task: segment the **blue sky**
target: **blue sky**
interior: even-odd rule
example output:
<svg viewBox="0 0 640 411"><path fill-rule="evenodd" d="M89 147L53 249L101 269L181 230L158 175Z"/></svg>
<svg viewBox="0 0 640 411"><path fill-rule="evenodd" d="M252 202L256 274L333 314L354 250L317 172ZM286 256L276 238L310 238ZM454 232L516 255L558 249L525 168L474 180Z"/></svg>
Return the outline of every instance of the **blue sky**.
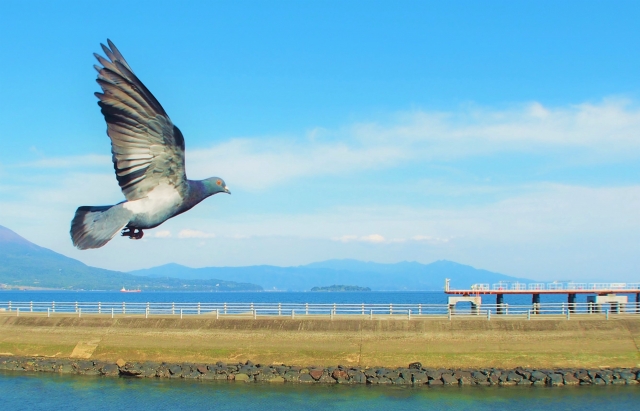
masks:
<svg viewBox="0 0 640 411"><path fill-rule="evenodd" d="M273 264L296 265L332 258L352 258L379 262L451 260L509 274L543 280L567 279L637 281L640 250L640 57L639 3L635 2L567 1L466 1L443 2L409 1L130 2L6 2L0 15L0 55L0 223L41 245L99 267L127 270L174 262L192 266ZM117 238L100 250L75 251L68 237L69 222L77 206L112 204L124 199L113 176L105 125L93 94L97 89L92 55L110 37L186 136L188 174L189 178L224 177L234 195L216 196L148 233L139 243Z"/></svg>

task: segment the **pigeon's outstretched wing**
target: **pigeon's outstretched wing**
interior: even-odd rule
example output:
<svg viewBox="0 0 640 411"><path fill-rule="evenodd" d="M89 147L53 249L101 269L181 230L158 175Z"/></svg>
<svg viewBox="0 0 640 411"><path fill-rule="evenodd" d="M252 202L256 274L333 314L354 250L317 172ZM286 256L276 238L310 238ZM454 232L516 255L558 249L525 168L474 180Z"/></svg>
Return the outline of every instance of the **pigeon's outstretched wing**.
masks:
<svg viewBox="0 0 640 411"><path fill-rule="evenodd" d="M186 189L186 177L184 163L184 139L179 129L175 127L158 101L137 77L121 54L112 42L108 40L108 47L100 44L107 58L94 54L102 66L94 66L98 72L97 81L104 93L94 93L97 97L108 127L107 133L111 140L113 161L117 179L121 189L128 201L133 201L144 197L159 184L169 184L181 191Z"/></svg>

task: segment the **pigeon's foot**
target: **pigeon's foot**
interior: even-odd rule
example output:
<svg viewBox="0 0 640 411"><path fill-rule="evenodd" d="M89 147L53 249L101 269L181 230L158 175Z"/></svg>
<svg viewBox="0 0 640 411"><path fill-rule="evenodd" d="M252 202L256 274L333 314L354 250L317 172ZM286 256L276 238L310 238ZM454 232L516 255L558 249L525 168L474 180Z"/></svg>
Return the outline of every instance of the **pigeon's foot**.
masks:
<svg viewBox="0 0 640 411"><path fill-rule="evenodd" d="M142 238L144 234L142 230L140 229L135 228L125 227L121 233L122 236L126 236L132 239L138 240Z"/></svg>

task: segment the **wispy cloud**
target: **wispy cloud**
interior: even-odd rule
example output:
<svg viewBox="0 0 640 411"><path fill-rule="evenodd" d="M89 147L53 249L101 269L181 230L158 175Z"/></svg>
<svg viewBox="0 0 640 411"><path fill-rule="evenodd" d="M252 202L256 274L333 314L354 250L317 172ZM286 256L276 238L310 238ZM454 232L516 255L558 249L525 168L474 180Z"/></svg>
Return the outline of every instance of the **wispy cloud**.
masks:
<svg viewBox="0 0 640 411"><path fill-rule="evenodd" d="M244 189L257 190L269 188L291 179L327 175L340 175L433 160L446 161L503 152L523 152L543 155L566 152L568 161L577 157L591 161L614 161L640 157L640 109L629 101L617 99L607 99L598 104L588 103L565 107L547 107L535 102L504 110L496 110L473 107L454 112L437 112L417 111L398 114L385 123L374 122L354 124L337 130L322 130L297 139L268 137L252 138L238 138L209 148L187 151L189 173L200 177L210 176L214 162L218 175L233 176L233 185Z"/></svg>
<svg viewBox="0 0 640 411"><path fill-rule="evenodd" d="M215 234L196 230L188 229L182 229L178 234L178 238L183 239L201 239L212 238L216 237Z"/></svg>

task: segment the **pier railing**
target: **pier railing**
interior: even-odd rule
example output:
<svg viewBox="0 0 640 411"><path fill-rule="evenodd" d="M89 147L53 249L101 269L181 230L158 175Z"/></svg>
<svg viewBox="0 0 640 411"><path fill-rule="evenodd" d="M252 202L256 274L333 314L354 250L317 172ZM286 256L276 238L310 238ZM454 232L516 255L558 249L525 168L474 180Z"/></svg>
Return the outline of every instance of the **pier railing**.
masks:
<svg viewBox="0 0 640 411"><path fill-rule="evenodd" d="M548 318L562 316L569 318L574 315L581 316L613 316L640 315L640 303L544 303L528 305L488 304L477 306L462 304L455 306L443 304L336 304L286 303L150 303L114 302L57 302L8 301L0 303L0 315L76 316L107 316L114 317L130 316L135 317L166 316L192 317L199 316L219 319L223 317L238 318L278 317L305 318L317 317L330 318L351 318L355 317L399 319L446 318L470 316L486 318L490 320L492 316L505 317Z"/></svg>
<svg viewBox="0 0 640 411"><path fill-rule="evenodd" d="M568 291L583 290L614 290L636 292L640 292L640 283L585 283L563 282L539 283L502 282L501 282L490 284L473 284L470 290L479 291L487 291L491 290L496 291L516 291L533 290L542 291L546 290L551 291L560 291L564 290Z"/></svg>

